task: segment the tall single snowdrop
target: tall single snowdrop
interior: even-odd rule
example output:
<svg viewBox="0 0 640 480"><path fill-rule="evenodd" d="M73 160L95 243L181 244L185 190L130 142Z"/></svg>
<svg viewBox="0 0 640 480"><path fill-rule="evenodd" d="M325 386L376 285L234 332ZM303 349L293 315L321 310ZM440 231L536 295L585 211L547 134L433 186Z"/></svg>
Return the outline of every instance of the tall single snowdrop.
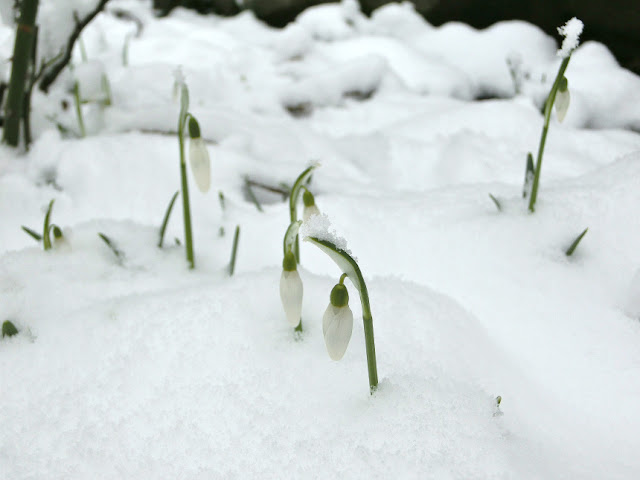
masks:
<svg viewBox="0 0 640 480"><path fill-rule="evenodd" d="M283 242L284 257L282 262L283 268L280 281L280 295L284 311L288 322L298 332L302 332L302 322L301 318L303 291L303 284L297 269L297 263L293 249L298 235L298 231L302 222L296 221L291 223L285 234Z"/></svg>
<svg viewBox="0 0 640 480"><path fill-rule="evenodd" d="M569 98L568 81L564 75L571 57L572 52L578 47L579 41L579 37L583 29L583 23L574 17L563 26L558 28L558 32L564 37L563 43L557 54L562 60L557 75L545 104L544 115L544 122L537 157L529 202L529 207L530 212L534 212L536 202L545 143L554 102L556 102L556 110L558 121L562 122L565 117L569 104Z"/></svg>
<svg viewBox="0 0 640 480"><path fill-rule="evenodd" d="M298 176L291 189L289 201L290 219L290 223L292 224L298 220L297 209L297 204L303 188L307 191L304 185L308 180L312 174L314 169L318 167L318 164L313 164L306 169ZM294 242L293 250L297 263L300 263L300 256L299 243L297 235Z"/></svg>
<svg viewBox="0 0 640 480"><path fill-rule="evenodd" d="M176 70L175 75L174 93L178 93L180 100L180 109L178 121L178 132L180 163L181 189L183 204L183 213L185 236L186 257L189 264L189 268L193 269L195 264L188 185L185 156L185 130L187 126L191 140L190 149L191 163L195 180L198 187L202 192L206 192L210 184L210 172L208 152L200 136L200 130L197 120L188 112L189 106L189 93L183 76L180 70Z"/></svg>
<svg viewBox="0 0 640 480"><path fill-rule="evenodd" d="M356 260L347 249L346 241L329 231L330 222L326 215L317 215L312 217L304 225L303 235L305 240L317 246L335 262L344 274L331 293L331 302L323 318L323 331L328 352L332 359L337 360L343 356L351 337L352 315L348 306L348 293L343 283L345 276L349 278L359 293L361 301L363 320L370 392L374 392L378 385L377 368L372 315L369 300L369 295L363 276Z"/></svg>

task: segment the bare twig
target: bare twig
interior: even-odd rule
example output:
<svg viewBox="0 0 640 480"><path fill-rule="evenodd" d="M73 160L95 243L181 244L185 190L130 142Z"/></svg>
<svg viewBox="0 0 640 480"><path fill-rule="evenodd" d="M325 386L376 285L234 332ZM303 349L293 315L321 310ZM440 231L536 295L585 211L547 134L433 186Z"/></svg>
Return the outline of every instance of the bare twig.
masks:
<svg viewBox="0 0 640 480"><path fill-rule="evenodd" d="M49 88L71 60L73 48L82 31L105 6L109 0L100 0L94 9L83 18L79 18L76 13L76 26L68 40L62 58L47 69L40 82L39 89L47 94Z"/></svg>

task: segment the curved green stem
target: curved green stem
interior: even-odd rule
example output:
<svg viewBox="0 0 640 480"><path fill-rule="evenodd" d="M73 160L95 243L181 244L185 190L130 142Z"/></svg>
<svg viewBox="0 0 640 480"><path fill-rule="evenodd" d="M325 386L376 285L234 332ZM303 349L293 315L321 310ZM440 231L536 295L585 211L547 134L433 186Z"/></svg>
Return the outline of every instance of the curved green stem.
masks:
<svg viewBox="0 0 640 480"><path fill-rule="evenodd" d="M567 67L570 59L570 55L563 59L557 75L545 104L544 119L544 123L538 151L534 177L531 192L529 207L530 212L534 212L538 189L542 161L547 134L552 110L558 89Z"/></svg>
<svg viewBox="0 0 640 480"><path fill-rule="evenodd" d="M308 179L314 170L319 165L312 165L303 171L298 177L294 183L291 190L289 199L290 221L292 223L298 220L297 217L297 204L303 185ZM300 256L299 241L296 236L295 242L294 253L296 257L297 263L300 263Z"/></svg>
<svg viewBox="0 0 640 480"><path fill-rule="evenodd" d="M339 248L331 242L314 237L307 237L305 240L309 241L317 246L328 255L338 266L344 272L340 282L344 282L344 276L348 276L358 291L360 296L363 318L368 371L370 390L371 394L376 390L378 383L377 366L372 315L370 307L368 291L360 269L356 262L350 254Z"/></svg>
<svg viewBox="0 0 640 480"><path fill-rule="evenodd" d="M189 196L187 176L184 146L184 130L189 117L186 111L188 107L188 95L186 87L184 85L182 88L181 108L178 127L178 133L180 156L180 164L181 186L183 205L183 212L185 235L185 239L186 257L189 264L189 268L193 269L195 266L191 220Z"/></svg>

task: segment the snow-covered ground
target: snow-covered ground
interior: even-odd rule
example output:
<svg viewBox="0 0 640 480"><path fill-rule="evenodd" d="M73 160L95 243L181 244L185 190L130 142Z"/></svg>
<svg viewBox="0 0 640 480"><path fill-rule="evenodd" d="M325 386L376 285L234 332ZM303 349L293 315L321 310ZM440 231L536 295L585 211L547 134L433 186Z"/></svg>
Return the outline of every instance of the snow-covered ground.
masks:
<svg viewBox="0 0 640 480"><path fill-rule="evenodd" d="M540 111L558 69L560 41L521 21L503 22L481 31L454 22L435 29L404 4L387 5L366 19L350 1L311 8L284 30L269 29L247 12L229 20L176 9L169 18L154 19L148 2L112 0L109 7L130 10L145 26L137 38L134 23L103 13L82 34L89 61L83 64L78 50L73 64L48 95L33 94L34 145L24 155L3 145L0 155L0 319L13 321L21 333L0 340L0 473L7 479L345 478L524 479L639 479L640 473L640 78L619 67L605 46L589 41L575 51L566 71L572 100L564 123L551 118L536 213L529 213L522 192L527 151L536 154L543 120ZM370 293L380 386L369 396L364 337L357 292L347 280L355 322L352 340L341 362L327 356L322 333L322 316L340 272L330 259L308 242L301 242L304 333L298 338L287 322L279 298L283 235L289 224L289 206L280 196L254 186L262 213L246 193L245 178L270 186L291 185L301 171L318 161L310 186L318 206L357 257ZM185 260L180 199L169 221L164 249L155 245L168 201L180 187L177 126L179 104L171 97L176 67L181 66L211 159L212 189L204 195L190 182L196 268L189 271ZM85 97L98 96L101 71L109 76L113 105L84 104L87 137L79 138L71 88L76 78ZM55 199L51 220L65 232L65 242L46 252L20 229L23 224L39 232L49 200ZM241 226L236 274L227 274L235 225ZM12 56L12 28L0 31L2 58ZM96 233L106 233L125 255L119 260ZM571 258L563 252L586 227L588 232ZM500 213L487 194L501 201Z"/></svg>

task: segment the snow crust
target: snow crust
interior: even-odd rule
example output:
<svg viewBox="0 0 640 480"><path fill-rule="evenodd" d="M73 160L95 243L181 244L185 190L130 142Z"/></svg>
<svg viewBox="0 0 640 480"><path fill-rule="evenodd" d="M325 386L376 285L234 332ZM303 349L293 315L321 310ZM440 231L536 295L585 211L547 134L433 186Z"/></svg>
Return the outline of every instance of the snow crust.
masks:
<svg viewBox="0 0 640 480"><path fill-rule="evenodd" d="M640 387L639 258L640 218L640 79L619 66L605 46L591 41L576 47L567 72L572 102L563 123L551 120L536 214L530 215L521 196L527 152L537 149L542 121L540 110L559 63L555 39L524 22L503 22L479 31L456 22L433 28L406 3L385 6L366 19L351 2L310 8L285 31L268 28L247 11L229 20L176 9L168 18L155 19L148 2L111 0L111 7L132 10L145 24L139 38L132 23L105 11L83 34L90 64L64 75L47 96L33 92L33 144L27 153L0 145L0 321L13 320L21 334L0 340L0 379L3 417L0 432L0 470L7 479L240 478L632 479L640 477ZM323 162L308 185L326 216L311 216L309 230L358 253L373 315L380 386L369 396L362 313L353 291L353 335L342 361L333 363L326 353L321 323L338 270L322 251L301 241L302 336L294 336L279 299L283 235L289 223L289 205L279 191L315 160ZM159 227L171 196L180 188L177 125L179 106L172 100L173 71L181 64L192 104L211 158L211 190L201 194L189 173L196 270L186 269L180 197L169 220L163 248L157 248ZM93 66L101 65L112 85L113 105L83 104L88 136L80 139L69 90L75 77L85 89L98 84ZM51 220L63 229L66 243L46 252L20 229L24 225L40 232L48 201L55 199ZM227 274L235 226L242 226L234 277ZM0 52L10 58L12 28L1 27ZM309 103L309 115L295 117L285 108L293 101ZM571 258L563 252L586 226L590 229ZM273 188L252 187L263 211L248 198L246 178ZM106 234L124 255L118 259L96 233ZM518 93L505 59L517 58ZM129 35L129 64L122 64L122 48ZM498 394L503 415L494 417ZM499 213L487 193L502 202Z"/></svg>

